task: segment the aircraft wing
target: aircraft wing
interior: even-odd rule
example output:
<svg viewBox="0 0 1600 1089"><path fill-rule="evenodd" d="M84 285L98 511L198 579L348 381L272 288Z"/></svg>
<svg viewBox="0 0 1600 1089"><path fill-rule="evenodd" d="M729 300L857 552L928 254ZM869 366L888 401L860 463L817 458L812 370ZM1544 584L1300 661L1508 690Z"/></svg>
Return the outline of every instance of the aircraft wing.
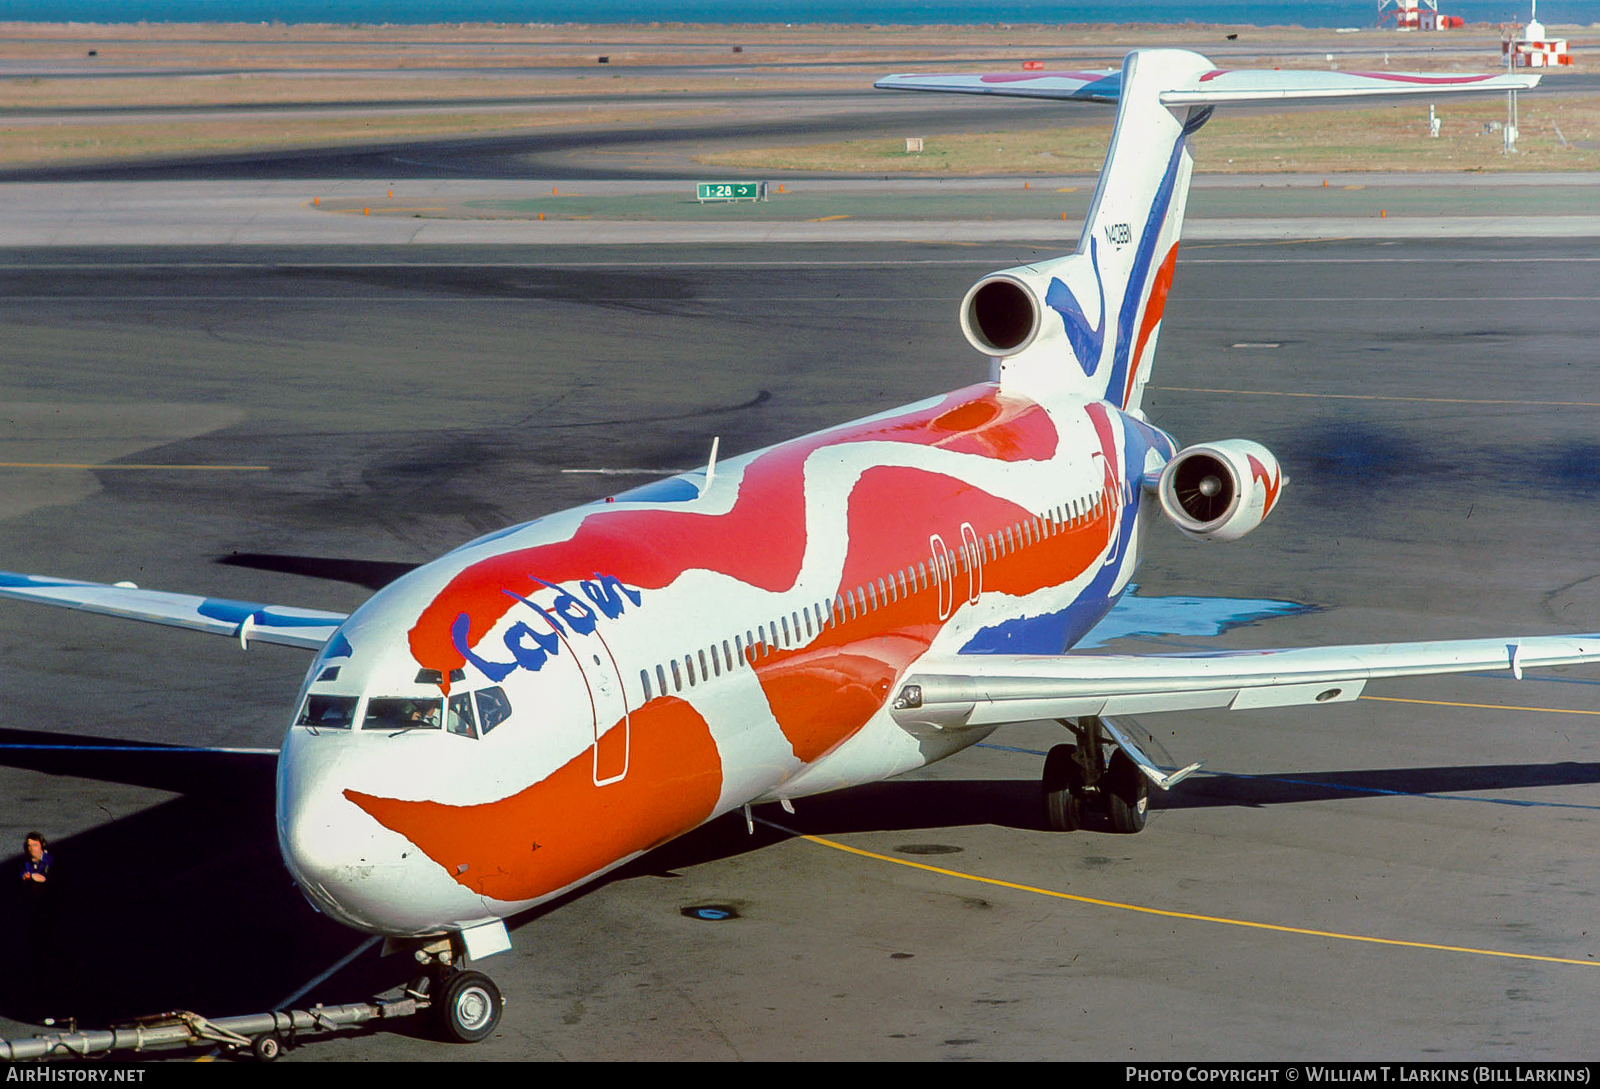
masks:
<svg viewBox="0 0 1600 1089"><path fill-rule="evenodd" d="M339 613L141 589L130 583L114 585L0 572L0 596L237 638L245 648L251 640L320 651L347 616Z"/></svg>
<svg viewBox="0 0 1600 1089"><path fill-rule="evenodd" d="M1147 656L1069 654L1058 656L959 655L920 662L903 681L891 705L893 716L904 725L950 729L1056 718L1145 714L1161 711L1216 708L1239 710L1355 700L1370 679L1505 669L1520 679L1524 668L1600 662L1600 634L1574 635Z"/></svg>
<svg viewBox="0 0 1600 1089"><path fill-rule="evenodd" d="M1539 74L1502 74L1494 75L1392 72L1355 72L1320 70L1217 70L1198 75L1190 85L1161 91L1160 102L1170 107L1272 102L1296 99L1341 98L1354 96L1527 90L1539 84ZM1122 74L1119 70L969 74L902 74L883 77L873 85L879 89L926 91L1118 103L1121 94Z"/></svg>

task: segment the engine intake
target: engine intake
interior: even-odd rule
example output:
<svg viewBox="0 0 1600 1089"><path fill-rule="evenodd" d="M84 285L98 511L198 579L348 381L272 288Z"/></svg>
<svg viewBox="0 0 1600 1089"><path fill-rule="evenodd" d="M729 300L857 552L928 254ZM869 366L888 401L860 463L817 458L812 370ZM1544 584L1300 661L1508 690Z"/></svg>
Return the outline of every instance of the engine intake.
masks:
<svg viewBox="0 0 1600 1089"><path fill-rule="evenodd" d="M1264 447L1250 440L1234 439L1188 447L1178 452L1163 470L1158 487L1160 505L1167 516L1184 535L1203 540L1236 540L1260 524L1275 505L1285 482L1278 460Z"/></svg>
<svg viewBox="0 0 1600 1089"><path fill-rule="evenodd" d="M1042 307L1032 286L1015 276L1002 273L984 278L970 289L961 304L961 323L964 335L976 349L992 357L1004 357L1016 354L1027 348L1039 333L1042 317Z"/></svg>

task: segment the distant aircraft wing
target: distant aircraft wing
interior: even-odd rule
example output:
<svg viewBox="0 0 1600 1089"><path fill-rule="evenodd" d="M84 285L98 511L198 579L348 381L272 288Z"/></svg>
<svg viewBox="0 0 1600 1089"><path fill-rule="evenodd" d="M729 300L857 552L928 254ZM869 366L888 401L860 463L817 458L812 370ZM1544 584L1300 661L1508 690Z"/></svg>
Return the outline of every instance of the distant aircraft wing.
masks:
<svg viewBox="0 0 1600 1089"><path fill-rule="evenodd" d="M1189 85L1161 91L1160 101L1170 107L1274 102L1295 99L1340 98L1383 95L1526 90L1539 84L1539 74L1494 75L1396 72L1352 72L1309 69L1216 70L1201 74ZM1123 77L1118 69L1101 71L1017 72L978 74L905 74L885 76L874 84L877 89L907 90L1118 103Z"/></svg>
<svg viewBox="0 0 1600 1089"><path fill-rule="evenodd" d="M980 74L889 75L875 82L875 88L885 89L1010 96L1115 103L1120 95L1121 71L1116 69L1109 70Z"/></svg>
<svg viewBox="0 0 1600 1089"><path fill-rule="evenodd" d="M246 647L251 640L320 651L347 616L339 613L140 589L131 584L114 585L0 572L0 596L237 638Z"/></svg>
<svg viewBox="0 0 1600 1089"><path fill-rule="evenodd" d="M1031 656L959 655L921 661L903 681L890 707L894 717L904 725L951 729L1055 718L1144 714L1162 711L1221 708L1239 710L1355 700L1367 682L1374 679L1504 669L1520 679L1524 668L1600 662L1600 634L1575 635L1148 656L1096 655Z"/></svg>

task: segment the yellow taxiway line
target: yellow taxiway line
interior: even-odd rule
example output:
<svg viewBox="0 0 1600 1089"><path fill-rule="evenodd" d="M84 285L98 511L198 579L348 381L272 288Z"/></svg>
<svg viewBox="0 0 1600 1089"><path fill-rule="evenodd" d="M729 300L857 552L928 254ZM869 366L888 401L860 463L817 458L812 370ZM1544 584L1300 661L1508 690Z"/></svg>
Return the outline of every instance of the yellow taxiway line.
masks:
<svg viewBox="0 0 1600 1089"><path fill-rule="evenodd" d="M1501 705L1406 698L1363 695L1359 699L1412 704L1422 704L1438 706L1525 712L1534 712L1562 714L1600 715L1600 710L1586 710L1578 709Z"/></svg>
<svg viewBox="0 0 1600 1089"><path fill-rule="evenodd" d="M818 836L792 833L809 842L858 856L956 879L1090 905L1155 916L1334 940L1567 965L1600 966L1600 961L1511 952L1328 931L1148 907L1078 895L971 874L873 852ZM768 821L771 826L787 832L792 831Z"/></svg>

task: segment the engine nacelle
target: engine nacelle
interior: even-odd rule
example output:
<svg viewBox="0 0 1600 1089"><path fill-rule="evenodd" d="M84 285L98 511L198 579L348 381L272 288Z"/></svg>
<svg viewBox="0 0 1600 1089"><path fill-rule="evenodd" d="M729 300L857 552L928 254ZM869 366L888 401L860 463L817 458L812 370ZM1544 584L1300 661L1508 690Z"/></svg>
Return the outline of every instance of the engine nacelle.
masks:
<svg viewBox="0 0 1600 1089"><path fill-rule="evenodd" d="M1233 439L1187 447L1179 451L1161 472L1158 488L1159 500L1164 513L1183 534L1201 540L1236 540L1258 526L1276 505L1282 485L1287 483L1277 459L1264 447L1250 440Z"/></svg>
<svg viewBox="0 0 1600 1089"><path fill-rule="evenodd" d="M1044 324L1045 300L1050 276L1022 267L986 276L970 289L961 303L960 316L963 333L974 348L991 357L1009 357L1024 351L1037 339Z"/></svg>

